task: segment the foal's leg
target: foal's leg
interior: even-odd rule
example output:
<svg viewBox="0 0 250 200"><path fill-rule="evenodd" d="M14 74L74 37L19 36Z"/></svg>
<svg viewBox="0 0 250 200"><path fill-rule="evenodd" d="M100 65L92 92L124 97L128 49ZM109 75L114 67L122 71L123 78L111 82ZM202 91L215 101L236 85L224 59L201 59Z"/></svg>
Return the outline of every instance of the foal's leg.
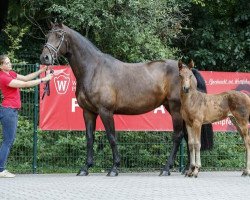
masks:
<svg viewBox="0 0 250 200"><path fill-rule="evenodd" d="M194 132L192 127L186 124L186 126L188 134L188 144L190 156L190 161L189 159L190 165L189 169L186 173L186 176L192 177L193 176L193 172L195 168L195 141Z"/></svg>
<svg viewBox="0 0 250 200"><path fill-rule="evenodd" d="M246 149L246 168L243 172L242 176L250 176L250 131L248 129L248 125L244 126L242 129L242 133L244 141L244 142Z"/></svg>
<svg viewBox="0 0 250 200"><path fill-rule="evenodd" d="M203 125L198 122L193 122L195 123L191 126L187 125L186 126L188 133L188 143L190 154L190 166L189 171L185 174L190 177L192 176L197 177L201 166L200 152L201 144L201 126Z"/></svg>
<svg viewBox="0 0 250 200"><path fill-rule="evenodd" d="M97 114L91 112L87 110L84 110L83 116L84 116L85 125L86 129L87 150L87 152L86 165L81 168L77 175L82 176L86 176L89 174L88 169L93 166L93 149L94 137L94 133L96 126L96 122Z"/></svg>
<svg viewBox="0 0 250 200"><path fill-rule="evenodd" d="M112 149L113 159L113 165L109 172L108 172L107 176L117 176L118 174L118 168L120 165L120 159L118 151L116 139L114 122L113 113L105 109L101 109L99 112L101 119L105 127L106 132L108 139L109 142Z"/></svg>
<svg viewBox="0 0 250 200"><path fill-rule="evenodd" d="M195 168L193 172L194 177L197 177L199 172L199 170L201 166L200 150L201 148L201 128L202 124L196 123L193 128L193 133L195 137L194 140L195 156Z"/></svg>
<svg viewBox="0 0 250 200"><path fill-rule="evenodd" d="M188 145L186 146L187 152L187 156L188 158L185 166L182 171L182 175L183 174L187 173L185 172L188 171L190 164L190 155L189 146ZM184 138L187 145L188 143L188 134L186 128L186 123L183 128L185 128L183 130L184 134Z"/></svg>
<svg viewBox="0 0 250 200"><path fill-rule="evenodd" d="M229 116L230 119L236 127L238 131L243 139L245 145L246 151L246 168L243 172L242 176L250 176L250 130L248 128L248 120L244 119L240 119L238 116L238 119L234 118L233 116Z"/></svg>
<svg viewBox="0 0 250 200"><path fill-rule="evenodd" d="M183 139L184 135L183 130L183 120L180 113L180 104L175 102L170 102L169 105L169 109L167 109L171 115L172 116L173 128L174 132L173 133L173 146L169 156L165 165L162 170L160 174L162 176L171 175L170 170L173 166L176 155L182 139Z"/></svg>

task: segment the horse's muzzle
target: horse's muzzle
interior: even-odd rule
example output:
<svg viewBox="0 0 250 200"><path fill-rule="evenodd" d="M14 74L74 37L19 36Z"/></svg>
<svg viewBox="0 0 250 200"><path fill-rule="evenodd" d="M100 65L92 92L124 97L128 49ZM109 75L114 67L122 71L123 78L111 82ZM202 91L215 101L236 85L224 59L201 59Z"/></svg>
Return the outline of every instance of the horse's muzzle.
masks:
<svg viewBox="0 0 250 200"><path fill-rule="evenodd" d="M53 60L51 54L41 54L40 59L41 63L47 65L52 65L53 64Z"/></svg>
<svg viewBox="0 0 250 200"><path fill-rule="evenodd" d="M183 87L183 91L184 93L188 93L189 92L189 88L185 87Z"/></svg>

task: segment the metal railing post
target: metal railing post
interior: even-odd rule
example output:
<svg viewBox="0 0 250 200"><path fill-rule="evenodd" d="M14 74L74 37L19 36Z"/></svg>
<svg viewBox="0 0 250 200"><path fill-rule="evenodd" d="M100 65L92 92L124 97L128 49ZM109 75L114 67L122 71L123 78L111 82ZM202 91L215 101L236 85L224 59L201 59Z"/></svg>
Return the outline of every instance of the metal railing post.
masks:
<svg viewBox="0 0 250 200"><path fill-rule="evenodd" d="M34 125L33 142L33 174L35 174L37 169L37 143L38 139L37 135L38 131L37 127L38 125L38 86L35 86L34 104ZM37 64L35 66L36 71L39 70L39 66L41 65Z"/></svg>

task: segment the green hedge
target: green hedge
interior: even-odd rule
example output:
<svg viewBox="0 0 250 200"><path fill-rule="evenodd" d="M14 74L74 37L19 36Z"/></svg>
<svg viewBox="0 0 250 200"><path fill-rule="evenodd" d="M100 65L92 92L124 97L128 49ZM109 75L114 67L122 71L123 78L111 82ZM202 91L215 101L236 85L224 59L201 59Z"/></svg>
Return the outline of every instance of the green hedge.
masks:
<svg viewBox="0 0 250 200"><path fill-rule="evenodd" d="M84 132L39 131L38 138L37 173L43 173L66 172L76 172L85 163L86 155L86 140ZM166 160L172 146L171 132L119 132L117 133L121 158L121 163L120 172L136 171L138 172L145 171L159 171ZM238 134L234 133L216 133L215 138L214 149L210 151L201 152L202 160L202 170L242 170L245 165L245 149L242 140ZM17 173L32 173L33 149L33 124L28 121L25 117L20 116L18 128L17 138L11 152L8 162L8 168ZM96 132L95 136L94 155L95 166L91 170L91 172L106 172L112 164L112 155L111 150L104 132ZM175 164L174 170L179 170L179 154ZM186 151L184 151L184 161L187 158ZM186 145L184 142L184 149L186 149Z"/></svg>

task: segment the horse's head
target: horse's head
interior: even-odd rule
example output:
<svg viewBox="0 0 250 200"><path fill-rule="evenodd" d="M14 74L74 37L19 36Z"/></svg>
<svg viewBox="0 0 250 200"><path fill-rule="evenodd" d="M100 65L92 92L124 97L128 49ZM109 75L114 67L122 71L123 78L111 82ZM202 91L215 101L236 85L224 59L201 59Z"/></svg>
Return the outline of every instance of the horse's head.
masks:
<svg viewBox="0 0 250 200"><path fill-rule="evenodd" d="M180 59L178 62L179 71L179 75L181 80L181 89L182 89L184 93L188 93L190 89L190 87L191 89L194 83L198 84L197 83L193 73L192 72L192 68L194 67L194 63L192 59L188 65L187 67L185 64L184 65Z"/></svg>
<svg viewBox="0 0 250 200"><path fill-rule="evenodd" d="M61 55L65 55L67 52L67 35L65 30L65 26L62 24L55 23L57 24L55 24L51 23L51 29L46 36L47 40L46 44L44 46L42 53L40 57L40 60L42 64L50 65L54 64L54 61Z"/></svg>

